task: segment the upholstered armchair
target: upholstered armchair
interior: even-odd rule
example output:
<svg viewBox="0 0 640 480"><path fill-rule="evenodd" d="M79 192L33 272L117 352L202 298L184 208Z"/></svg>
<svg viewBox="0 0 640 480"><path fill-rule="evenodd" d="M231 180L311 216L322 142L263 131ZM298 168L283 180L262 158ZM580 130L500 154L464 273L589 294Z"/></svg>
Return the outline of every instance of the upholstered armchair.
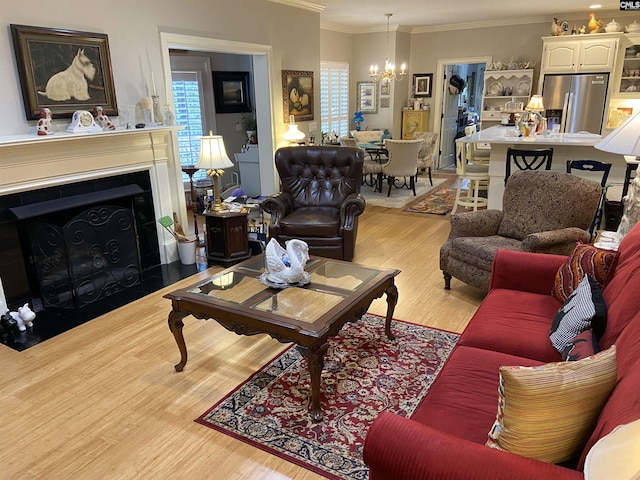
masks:
<svg viewBox="0 0 640 480"><path fill-rule="evenodd" d="M310 254L350 261L354 255L359 215L365 210L365 200L360 194L364 153L360 148L335 146L299 146L282 148L276 151L275 162L281 181L281 192L267 198L263 203L263 209L271 215L269 230L270 238L276 238L282 245L287 240L295 238L305 241L309 246Z"/></svg>
<svg viewBox="0 0 640 480"><path fill-rule="evenodd" d="M444 275L445 289L450 289L451 278L455 277L470 285L487 290L494 256L499 249L557 254L569 254L578 239L588 243L590 237L588 229L598 206L602 189L598 183L565 173L553 171L517 171L508 178L503 194L503 210L490 209L451 215L450 235L440 250L440 267Z"/></svg>

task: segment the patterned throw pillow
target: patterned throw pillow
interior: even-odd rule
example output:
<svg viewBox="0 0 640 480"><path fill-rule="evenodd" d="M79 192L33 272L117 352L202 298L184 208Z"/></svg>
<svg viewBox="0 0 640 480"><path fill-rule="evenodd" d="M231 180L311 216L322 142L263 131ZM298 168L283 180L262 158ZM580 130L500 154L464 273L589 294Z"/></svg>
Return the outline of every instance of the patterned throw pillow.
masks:
<svg viewBox="0 0 640 480"><path fill-rule="evenodd" d="M562 352L562 357L563 361L578 361L598 353L600 349L597 338L592 328L590 328L575 336L564 349Z"/></svg>
<svg viewBox="0 0 640 480"><path fill-rule="evenodd" d="M487 442L488 446L526 457L552 463L558 463L573 459L578 454L616 383L616 351L614 345L609 349L583 360L575 362L557 362L535 367L522 367L504 366L500 368L500 380L498 413Z"/></svg>
<svg viewBox="0 0 640 480"><path fill-rule="evenodd" d="M598 339L603 333L606 325L606 306L599 287L595 281L590 275L586 275L553 318L550 331L550 338L551 342L558 352L562 352L575 336L592 327Z"/></svg>
<svg viewBox="0 0 640 480"><path fill-rule="evenodd" d="M589 274L595 279L601 289L605 287L612 274L620 254L616 251L600 249L589 244L585 244L579 241L563 266L561 266L556 275L552 293L559 301L564 302L583 279L584 275Z"/></svg>

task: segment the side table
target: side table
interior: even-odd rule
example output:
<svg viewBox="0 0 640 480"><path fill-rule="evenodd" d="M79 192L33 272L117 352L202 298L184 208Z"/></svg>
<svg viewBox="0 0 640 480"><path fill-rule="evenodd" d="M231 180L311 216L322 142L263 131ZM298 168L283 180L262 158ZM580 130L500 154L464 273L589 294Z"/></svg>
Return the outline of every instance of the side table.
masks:
<svg viewBox="0 0 640 480"><path fill-rule="evenodd" d="M226 267L247 259L251 257L248 241L247 214L237 212L210 212L205 215L207 254L208 264L215 263L219 263Z"/></svg>

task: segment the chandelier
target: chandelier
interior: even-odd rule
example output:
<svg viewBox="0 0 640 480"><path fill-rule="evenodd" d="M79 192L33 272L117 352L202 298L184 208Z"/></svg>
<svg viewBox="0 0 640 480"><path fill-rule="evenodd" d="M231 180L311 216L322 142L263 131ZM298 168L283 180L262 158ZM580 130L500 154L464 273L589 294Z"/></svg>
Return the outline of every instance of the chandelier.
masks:
<svg viewBox="0 0 640 480"><path fill-rule="evenodd" d="M389 20L393 13L386 13L387 21L386 39L387 47L387 52L384 65L384 70L379 72L377 65L371 65L370 70L370 77L376 82L380 80L385 84L388 84L395 80L400 81L404 78L406 66L403 62L401 66L401 72L396 73L394 64L390 62L389 57Z"/></svg>

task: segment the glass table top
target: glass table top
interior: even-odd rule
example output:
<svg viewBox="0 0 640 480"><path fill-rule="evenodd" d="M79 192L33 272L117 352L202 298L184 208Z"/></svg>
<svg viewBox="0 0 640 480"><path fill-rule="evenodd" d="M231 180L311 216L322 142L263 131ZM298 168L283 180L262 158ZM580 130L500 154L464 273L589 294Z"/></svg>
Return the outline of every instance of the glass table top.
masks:
<svg viewBox="0 0 640 480"><path fill-rule="evenodd" d="M293 287L282 289L276 289L265 286L259 280L260 274L266 271L264 256L259 256L217 274L195 286L188 289L188 293L242 306L251 310L266 312L307 323L312 323L337 305L343 300L379 274L380 270L349 263L313 258L307 263L305 270L311 274L311 283L303 287Z"/></svg>

